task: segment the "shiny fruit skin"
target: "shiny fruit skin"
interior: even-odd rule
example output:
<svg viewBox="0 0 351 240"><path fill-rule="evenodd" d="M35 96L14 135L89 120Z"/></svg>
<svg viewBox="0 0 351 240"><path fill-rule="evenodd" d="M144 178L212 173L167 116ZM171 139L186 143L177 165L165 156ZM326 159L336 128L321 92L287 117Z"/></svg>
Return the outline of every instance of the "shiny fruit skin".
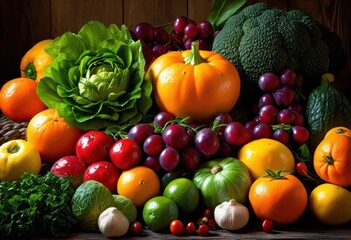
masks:
<svg viewBox="0 0 351 240"><path fill-rule="evenodd" d="M117 140L111 148L109 153L110 159L113 163L117 167L122 170L127 170L135 166L139 163L141 159L142 151L140 145L134 140L127 138L124 138Z"/></svg>
<svg viewBox="0 0 351 240"><path fill-rule="evenodd" d="M115 141L112 136L109 135L102 131L95 130L91 130L83 134L77 142L75 147L77 157L86 164L91 164L100 161L109 161L109 152Z"/></svg>
<svg viewBox="0 0 351 240"><path fill-rule="evenodd" d="M286 171L294 172L295 168L295 160L293 155L291 151L282 143L276 140L267 138L261 138L250 142L241 147L238 153L237 158L243 162L248 168L252 177L254 180L262 176L266 175L266 169L269 169L273 171L277 171L283 169Z"/></svg>
<svg viewBox="0 0 351 240"><path fill-rule="evenodd" d="M52 166L50 170L50 172L54 173L56 176L61 177L65 177L69 179L72 183L74 188L77 188L82 182L83 184L83 177L87 167L76 155L69 155L61 158L56 161Z"/></svg>
<svg viewBox="0 0 351 240"><path fill-rule="evenodd" d="M281 225L286 225L295 222L304 212L308 203L308 196L305 187L299 179L291 174L286 174L283 178L277 179L269 177L259 177L252 185L249 192L249 201L255 215L261 220L270 219L272 220L274 224Z"/></svg>
<svg viewBox="0 0 351 240"><path fill-rule="evenodd" d="M345 188L334 184L328 183L323 183L314 188L310 194L309 201L309 206L314 217L320 222L329 225L339 225L347 223L351 220L351 192Z"/></svg>
<svg viewBox="0 0 351 240"><path fill-rule="evenodd" d="M88 166L84 174L84 181L93 180L97 181L101 183L108 188L111 193L116 193L116 190L117 182L121 174L117 167L112 164L111 162L107 161L100 161L92 164Z"/></svg>

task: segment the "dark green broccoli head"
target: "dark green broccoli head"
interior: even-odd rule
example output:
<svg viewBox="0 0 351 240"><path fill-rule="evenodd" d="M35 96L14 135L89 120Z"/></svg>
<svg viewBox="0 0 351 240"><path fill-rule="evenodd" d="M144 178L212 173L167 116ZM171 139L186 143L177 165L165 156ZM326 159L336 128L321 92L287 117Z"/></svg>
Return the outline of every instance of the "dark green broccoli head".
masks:
<svg viewBox="0 0 351 240"><path fill-rule="evenodd" d="M256 91L254 88L258 88L257 82L260 75L266 72L274 72L279 74L284 68L290 68L302 74L306 80L318 85L321 75L328 71L330 63L330 53L328 45L324 42L325 30L305 12L300 10L285 11L271 8L266 3L257 3L246 7L240 12L228 19L223 28L216 37L214 41L212 50L221 54L233 63L238 69L242 82L242 94L247 95Z"/></svg>

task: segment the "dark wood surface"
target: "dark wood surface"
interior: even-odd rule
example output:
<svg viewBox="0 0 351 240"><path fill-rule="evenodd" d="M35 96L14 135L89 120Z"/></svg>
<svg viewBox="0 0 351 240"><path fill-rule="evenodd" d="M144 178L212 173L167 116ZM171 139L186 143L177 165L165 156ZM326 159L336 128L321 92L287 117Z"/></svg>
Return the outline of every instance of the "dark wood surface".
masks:
<svg viewBox="0 0 351 240"><path fill-rule="evenodd" d="M98 20L106 24L113 23L119 25L124 24L132 29L140 22L148 22L154 25L162 25L174 21L175 17L181 15L187 16L197 21L206 19L211 10L211 0L0 0L0 85L7 81L20 75L19 67L21 58L34 44L43 39L57 37L68 31L77 32L88 20ZM304 9L315 19L337 33L341 38L346 52L350 57L351 53L350 43L351 39L351 0L345 0L262 0L248 0L247 4L258 2L265 2L273 7L286 10L295 9ZM351 91L351 62L350 60L341 75L343 86L339 87L343 90Z"/></svg>
<svg viewBox="0 0 351 240"><path fill-rule="evenodd" d="M271 233L265 233L257 227L255 228L244 228L243 230L230 232L231 231L219 230L211 230L208 236L204 237L201 237L195 234L193 235L188 235L174 236L169 233L157 233L144 229L140 235L133 235L129 233L119 239L208 239L267 239L315 239L351 239L351 225L349 224L344 226L314 226L312 227L307 225L299 227L293 226L289 226L278 228ZM87 240L98 239L111 239L104 236L101 233L73 232L65 239L83 239ZM48 238L38 238L39 240Z"/></svg>
<svg viewBox="0 0 351 240"><path fill-rule="evenodd" d="M251 215L248 224L240 230L236 231L227 231L219 229L211 230L208 236L204 237L198 236L197 234L191 235L184 234L180 236L173 236L167 229L163 232L154 232L144 228L139 236L129 233L117 239L196 239L274 239L309 239L307 240L327 239L331 240L338 239L351 239L351 221L346 224L335 226L325 225L315 220L311 214L307 209L303 215L295 222L285 226L275 226L272 233L266 233L261 230L261 221ZM83 239L87 240L98 239L110 239L97 232L86 232L78 229L76 230L72 230L71 234L63 239ZM46 238L38 238L37 240L48 239Z"/></svg>

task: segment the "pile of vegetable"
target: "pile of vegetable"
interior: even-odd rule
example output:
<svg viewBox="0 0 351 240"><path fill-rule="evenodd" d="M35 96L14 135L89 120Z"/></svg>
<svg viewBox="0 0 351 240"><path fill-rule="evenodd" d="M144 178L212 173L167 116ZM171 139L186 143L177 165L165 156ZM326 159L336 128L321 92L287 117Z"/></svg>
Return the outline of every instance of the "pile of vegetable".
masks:
<svg viewBox="0 0 351 240"><path fill-rule="evenodd" d="M67 32L55 39L44 40L34 46L23 58L21 64L21 77L3 87L0 92L0 108L9 119L27 121L25 140L12 140L0 145L0 237L33 237L37 236L66 237L73 230L100 232L107 237L120 237L129 234L140 235L145 228L155 232L167 232L177 236L206 236L217 230L238 231L252 224L260 226L265 233L293 223L309 213L317 222L328 225L348 224L351 220L351 103L332 83L345 62L344 55L339 38L304 12L299 10L287 11L273 9L262 3L244 6L245 1L213 1L213 11L208 19L197 24L191 19L179 15L172 25L171 31L146 23L139 23L134 31L123 25L119 28L113 24L107 27L94 20L84 25L78 33ZM28 103L22 106L24 95Z"/></svg>

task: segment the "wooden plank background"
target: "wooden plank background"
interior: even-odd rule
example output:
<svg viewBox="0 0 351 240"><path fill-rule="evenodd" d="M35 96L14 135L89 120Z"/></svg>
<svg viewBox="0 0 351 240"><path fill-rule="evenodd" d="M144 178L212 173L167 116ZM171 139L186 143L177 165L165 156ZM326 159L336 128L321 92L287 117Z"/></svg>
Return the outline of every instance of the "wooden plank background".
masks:
<svg viewBox="0 0 351 240"><path fill-rule="evenodd" d="M172 22L179 15L187 16L197 21L206 19L211 10L211 0L0 0L0 86L7 80L20 76L19 66L22 56L37 42L43 39L56 37L67 31L77 32L88 20L98 20L106 24L113 23L119 25L124 24L132 29L140 22L148 22L154 25L160 25ZM341 38L346 52L350 57L351 53L350 45L351 39L350 22L351 0L249 0L247 4L258 2L265 2L273 7L286 10L293 9L304 9L317 20L338 34ZM343 89L351 90L351 65L350 60L340 77L344 85Z"/></svg>

